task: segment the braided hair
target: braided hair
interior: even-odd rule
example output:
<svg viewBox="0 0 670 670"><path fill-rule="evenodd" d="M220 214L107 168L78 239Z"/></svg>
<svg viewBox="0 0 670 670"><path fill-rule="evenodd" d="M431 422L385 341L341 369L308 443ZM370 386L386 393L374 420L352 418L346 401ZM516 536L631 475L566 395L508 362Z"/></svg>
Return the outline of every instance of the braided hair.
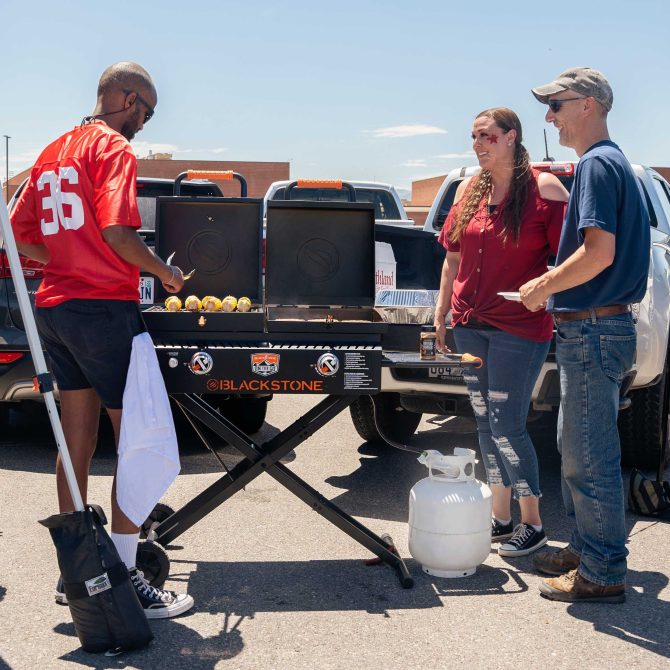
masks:
<svg viewBox="0 0 670 670"><path fill-rule="evenodd" d="M522 214L527 198L529 180L532 176L528 152L522 143L522 128L518 117L511 109L499 107L486 110L477 115L476 119L488 116L505 134L514 128L516 132L512 180L507 196L498 207L498 213L502 226L501 237L506 241L510 236L518 243ZM466 191L462 208L448 235L451 242L457 242L477 210L483 198L488 198L492 190L492 177L489 170L482 170L478 176L474 178Z"/></svg>

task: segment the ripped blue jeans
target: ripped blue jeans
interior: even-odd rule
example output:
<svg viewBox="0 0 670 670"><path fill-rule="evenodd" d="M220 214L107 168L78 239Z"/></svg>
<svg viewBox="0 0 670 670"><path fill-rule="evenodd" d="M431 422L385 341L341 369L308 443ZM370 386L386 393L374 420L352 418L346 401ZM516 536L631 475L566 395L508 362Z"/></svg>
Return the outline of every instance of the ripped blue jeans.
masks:
<svg viewBox="0 0 670 670"><path fill-rule="evenodd" d="M495 329L480 329L458 326L452 330L459 353L467 352L482 358L485 364L479 369L466 370L465 378L477 425L479 443L489 485L500 485L511 488L514 499L526 496L541 497L538 463L534 446L526 428L526 423L533 389L549 350L550 342L535 342Z"/></svg>

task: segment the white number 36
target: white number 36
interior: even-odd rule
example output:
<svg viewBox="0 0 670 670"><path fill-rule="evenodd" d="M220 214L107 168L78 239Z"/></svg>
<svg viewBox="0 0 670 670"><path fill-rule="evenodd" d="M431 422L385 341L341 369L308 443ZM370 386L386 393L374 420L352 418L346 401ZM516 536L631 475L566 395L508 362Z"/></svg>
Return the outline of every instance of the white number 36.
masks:
<svg viewBox="0 0 670 670"><path fill-rule="evenodd" d="M47 184L51 195L45 195L42 199L42 208L44 212L51 211L52 215L50 221L46 221L44 217L40 222L43 236L57 234L60 226L67 230L77 230L84 224L84 212L81 198L75 192L62 192L61 185L64 181L71 185L79 184L79 177L75 167L59 167L58 174L54 171L46 171L41 174L37 182L37 191L43 193ZM66 217L64 206L69 206L70 211Z"/></svg>

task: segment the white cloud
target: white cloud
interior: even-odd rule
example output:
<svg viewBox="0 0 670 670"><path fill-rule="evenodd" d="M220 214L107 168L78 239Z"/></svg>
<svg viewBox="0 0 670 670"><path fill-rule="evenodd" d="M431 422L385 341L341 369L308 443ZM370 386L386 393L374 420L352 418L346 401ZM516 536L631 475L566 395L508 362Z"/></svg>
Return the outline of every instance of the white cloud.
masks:
<svg viewBox="0 0 670 670"><path fill-rule="evenodd" d="M425 159L410 159L400 165L403 167L408 167L412 168L421 167L426 167L426 163Z"/></svg>
<svg viewBox="0 0 670 670"><path fill-rule="evenodd" d="M416 124L412 125L403 125L364 131L366 133L371 135L375 138L406 138L426 135L447 134L446 130L436 126L421 124Z"/></svg>
<svg viewBox="0 0 670 670"><path fill-rule="evenodd" d="M219 147L214 149L208 150L215 154L220 154L228 151L228 148L224 147Z"/></svg>
<svg viewBox="0 0 670 670"><path fill-rule="evenodd" d="M476 155L473 150L469 150L462 153L450 153L438 155L435 157L442 159L453 159L470 158Z"/></svg>
<svg viewBox="0 0 670 670"><path fill-rule="evenodd" d="M10 144L9 159L9 168L10 178L15 175L32 166L41 152L40 148L19 153L12 153ZM6 157L4 153L0 155L0 171L3 181L5 178Z"/></svg>

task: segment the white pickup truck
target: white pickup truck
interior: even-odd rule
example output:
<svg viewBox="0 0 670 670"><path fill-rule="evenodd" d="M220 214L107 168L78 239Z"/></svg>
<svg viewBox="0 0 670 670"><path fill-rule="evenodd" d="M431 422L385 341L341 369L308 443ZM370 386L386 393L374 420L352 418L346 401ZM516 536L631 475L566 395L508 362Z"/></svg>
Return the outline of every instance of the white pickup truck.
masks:
<svg viewBox="0 0 670 670"><path fill-rule="evenodd" d="M354 199L358 202L373 203L375 210L375 219L377 223L405 227L414 227L414 221L408 218L400 198L392 185L379 182L354 181L306 180L298 180L291 192L291 199L315 201L348 201ZM289 181L278 181L271 184L264 197L265 204L269 200L284 200L286 188L293 183ZM349 192L351 187L355 193Z"/></svg>
<svg viewBox="0 0 670 670"><path fill-rule="evenodd" d="M645 166L633 165L634 170L649 210L651 230L651 258L647 294L641 303L636 306L638 343L636 364L623 386L619 426L624 461L639 467L656 467L661 458L670 459L669 437L670 419L670 382L668 352L670 324L670 185L660 174ZM383 432L397 441L407 439L409 430L414 431L422 413L471 414L465 385L462 380L462 370L444 365L438 365L425 371L404 371L400 369L383 369L382 392L379 403L396 407L377 413L377 423ZM477 173L480 168L469 167L453 170L447 175L435 199L425 222L424 231L438 235L452 206L456 189L462 180ZM550 410L558 406L559 386L553 346L533 392L533 405L535 410ZM377 299L389 307L394 302L409 304L434 303L436 291L411 291L383 292ZM537 163L535 167L555 173L569 190L572 185L575 163ZM360 434L367 439L375 439L370 407L352 407L360 414L354 420ZM426 323L432 323L432 312L425 315Z"/></svg>

